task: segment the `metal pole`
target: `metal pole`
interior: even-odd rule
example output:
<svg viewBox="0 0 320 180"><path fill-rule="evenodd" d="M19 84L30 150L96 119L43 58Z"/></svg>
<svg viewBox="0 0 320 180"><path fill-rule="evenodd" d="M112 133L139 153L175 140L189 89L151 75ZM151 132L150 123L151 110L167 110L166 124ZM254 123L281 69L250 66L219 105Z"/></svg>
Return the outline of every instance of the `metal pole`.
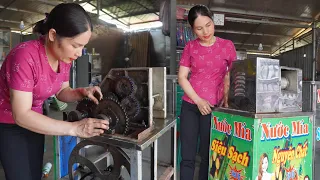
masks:
<svg viewBox="0 0 320 180"><path fill-rule="evenodd" d="M170 0L170 15L171 13L170 22L171 22L170 25L170 74L176 74L177 63L176 62L176 0Z"/></svg>
<svg viewBox="0 0 320 180"><path fill-rule="evenodd" d="M317 42L316 31L317 30L316 27L317 24L315 20L312 25L312 39L313 53L312 57L313 61L312 66L312 83L311 85L312 89L312 93L313 97L311 102L312 102L311 108L312 106L312 112L315 112L316 110L316 99L317 95L316 90L317 92L316 84L315 84L317 68L316 55L316 46Z"/></svg>
<svg viewBox="0 0 320 180"><path fill-rule="evenodd" d="M100 15L101 3L100 5L101 1L99 0L97 0L97 9L96 7L97 11L97 16L99 19Z"/></svg>
<svg viewBox="0 0 320 180"><path fill-rule="evenodd" d="M313 71L312 74L312 81L315 81L316 75L316 69L317 71L316 62L316 42L317 44L316 37L316 22L313 22L312 31L313 31L312 36L313 53L312 58L313 56L312 71Z"/></svg>

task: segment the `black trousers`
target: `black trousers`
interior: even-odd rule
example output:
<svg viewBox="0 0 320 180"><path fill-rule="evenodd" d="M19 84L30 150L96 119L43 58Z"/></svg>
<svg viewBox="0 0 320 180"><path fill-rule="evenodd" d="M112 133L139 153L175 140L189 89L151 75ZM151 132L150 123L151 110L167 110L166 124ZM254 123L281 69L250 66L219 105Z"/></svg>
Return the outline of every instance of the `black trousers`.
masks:
<svg viewBox="0 0 320 180"><path fill-rule="evenodd" d="M200 133L200 151L201 161L199 173L199 180L207 180L208 178L209 154L210 136L211 114L207 115L201 115L197 105L193 104L183 101L181 110L180 119L180 130L181 148L181 152L182 160L180 164L180 180L193 180L194 176L195 163L195 159L197 151L198 136Z"/></svg>
<svg viewBox="0 0 320 180"><path fill-rule="evenodd" d="M5 174L6 180L41 180L42 172L43 161L44 147L44 135L32 132L17 125L7 124L0 124L0 160L4 170Z"/></svg>

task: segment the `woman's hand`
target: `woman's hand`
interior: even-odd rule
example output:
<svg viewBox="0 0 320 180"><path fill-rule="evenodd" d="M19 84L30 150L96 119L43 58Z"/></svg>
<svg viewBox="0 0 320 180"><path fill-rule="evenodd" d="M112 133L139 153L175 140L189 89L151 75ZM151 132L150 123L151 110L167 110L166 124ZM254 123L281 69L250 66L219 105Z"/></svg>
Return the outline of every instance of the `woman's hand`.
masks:
<svg viewBox="0 0 320 180"><path fill-rule="evenodd" d="M228 97L224 97L221 102L219 106L219 107L223 107L228 108L229 107L228 102Z"/></svg>
<svg viewBox="0 0 320 180"><path fill-rule="evenodd" d="M212 111L211 109L212 105L209 105L211 104L207 101L201 98L196 101L195 102L198 107L198 108L202 115L207 115L211 113Z"/></svg>
<svg viewBox="0 0 320 180"><path fill-rule="evenodd" d="M101 100L103 97L100 87L96 86L92 86L94 87L81 88L79 89L80 93L84 96L82 97L87 97L93 101L97 104L99 103L99 100ZM99 99L98 101L97 97L94 96L95 93L98 93L99 95Z"/></svg>
<svg viewBox="0 0 320 180"><path fill-rule="evenodd" d="M72 130L72 135L75 136L83 138L89 138L94 136L98 136L104 133L104 130L108 130L109 128L109 122L108 120L104 120L91 118L86 118L80 121L72 122L74 123L74 127Z"/></svg>

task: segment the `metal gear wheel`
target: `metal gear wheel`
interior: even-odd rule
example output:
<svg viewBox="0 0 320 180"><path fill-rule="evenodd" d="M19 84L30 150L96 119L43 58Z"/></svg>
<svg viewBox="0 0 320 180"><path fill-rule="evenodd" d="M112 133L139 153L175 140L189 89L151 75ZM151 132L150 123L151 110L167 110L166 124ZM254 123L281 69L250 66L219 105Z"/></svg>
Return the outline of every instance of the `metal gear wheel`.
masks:
<svg viewBox="0 0 320 180"><path fill-rule="evenodd" d="M106 92L104 95L105 98L109 98L119 101L119 99L117 95L115 93L111 92Z"/></svg>
<svg viewBox="0 0 320 180"><path fill-rule="evenodd" d="M92 117L94 109L97 107L97 104L96 104L91 100L87 98L86 98L82 100L77 104L76 110L79 112L73 112L76 113L78 115L80 115L81 112L81 115L78 120L80 120L86 117ZM70 115L73 115L71 114L72 112L71 113L70 111ZM74 118L76 117L74 116L73 116Z"/></svg>
<svg viewBox="0 0 320 180"><path fill-rule="evenodd" d="M135 94L137 87L133 80L130 77L124 76L116 79L114 85L115 93L121 98L122 98Z"/></svg>
<svg viewBox="0 0 320 180"><path fill-rule="evenodd" d="M93 113L93 117L94 117L102 119L108 119L109 121L109 129L111 130L115 130L115 133L121 134L125 134L128 132L129 128L129 118L124 108L119 101L110 97L107 97L99 102L99 104L96 108Z"/></svg>
<svg viewBox="0 0 320 180"><path fill-rule="evenodd" d="M140 112L140 104L138 100L134 97L133 96L129 96L121 100L121 104L124 108L130 118L135 118Z"/></svg>

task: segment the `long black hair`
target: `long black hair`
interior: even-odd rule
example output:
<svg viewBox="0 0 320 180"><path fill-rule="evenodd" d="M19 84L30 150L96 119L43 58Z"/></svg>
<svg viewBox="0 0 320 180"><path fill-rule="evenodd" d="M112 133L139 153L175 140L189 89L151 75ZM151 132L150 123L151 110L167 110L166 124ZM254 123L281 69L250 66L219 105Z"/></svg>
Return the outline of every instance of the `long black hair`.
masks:
<svg viewBox="0 0 320 180"><path fill-rule="evenodd" d="M188 21L192 28L194 26L194 22L199 15L203 16L207 16L208 17L211 19L212 19L212 14L208 7L204 5L197 5L193 6L189 11L188 16Z"/></svg>
<svg viewBox="0 0 320 180"><path fill-rule="evenodd" d="M37 22L37 23L33 29L34 34L35 33L39 33L43 35L47 34L51 28L55 29L56 33L61 37L73 37L84 32L85 32L90 29L91 31L93 30L93 26L90 17L86 11L79 4L73 3L62 3L53 8L51 12L48 14L46 14L46 18L44 20Z"/></svg>

